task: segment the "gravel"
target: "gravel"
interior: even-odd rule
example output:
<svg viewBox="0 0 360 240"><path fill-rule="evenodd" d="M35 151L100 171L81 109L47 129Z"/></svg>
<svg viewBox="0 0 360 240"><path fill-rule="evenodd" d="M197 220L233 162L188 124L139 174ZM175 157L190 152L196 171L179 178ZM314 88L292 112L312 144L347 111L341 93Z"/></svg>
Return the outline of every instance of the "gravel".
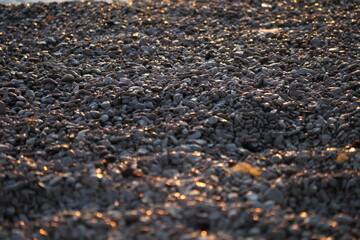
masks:
<svg viewBox="0 0 360 240"><path fill-rule="evenodd" d="M0 216L0 239L271 239L360 239L360 110L359 11L357 1L337 2L319 1L252 1L244 2L202 1L156 2L114 3L90 2L39 3L15 5L0 5Z"/></svg>

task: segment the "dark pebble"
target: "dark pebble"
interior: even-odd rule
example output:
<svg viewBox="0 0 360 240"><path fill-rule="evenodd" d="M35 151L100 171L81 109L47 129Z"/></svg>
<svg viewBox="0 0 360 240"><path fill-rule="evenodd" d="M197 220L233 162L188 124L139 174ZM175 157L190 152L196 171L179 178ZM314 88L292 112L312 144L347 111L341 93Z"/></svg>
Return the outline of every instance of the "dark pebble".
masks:
<svg viewBox="0 0 360 240"><path fill-rule="evenodd" d="M263 195L263 199L267 201L269 200L273 201L278 204L284 204L285 200L284 198L284 194L279 190L275 188L271 188L266 191L265 191Z"/></svg>
<svg viewBox="0 0 360 240"><path fill-rule="evenodd" d="M6 104L2 101L0 101L0 114L4 114L6 109Z"/></svg>
<svg viewBox="0 0 360 240"><path fill-rule="evenodd" d="M66 74L62 76L61 81L71 83L75 81L75 77L71 74Z"/></svg>

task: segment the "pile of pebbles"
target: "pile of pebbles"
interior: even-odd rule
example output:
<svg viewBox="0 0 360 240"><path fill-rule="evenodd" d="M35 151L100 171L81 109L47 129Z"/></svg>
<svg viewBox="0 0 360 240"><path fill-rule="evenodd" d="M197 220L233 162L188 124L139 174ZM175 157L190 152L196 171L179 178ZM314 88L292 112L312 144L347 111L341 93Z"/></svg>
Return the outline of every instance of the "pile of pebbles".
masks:
<svg viewBox="0 0 360 240"><path fill-rule="evenodd" d="M121 3L87 2L43 3L0 6L0 239L236 239L360 239L360 51L359 6L356 1L240 1L155 1L148 2ZM262 173L257 177L232 168L243 161Z"/></svg>

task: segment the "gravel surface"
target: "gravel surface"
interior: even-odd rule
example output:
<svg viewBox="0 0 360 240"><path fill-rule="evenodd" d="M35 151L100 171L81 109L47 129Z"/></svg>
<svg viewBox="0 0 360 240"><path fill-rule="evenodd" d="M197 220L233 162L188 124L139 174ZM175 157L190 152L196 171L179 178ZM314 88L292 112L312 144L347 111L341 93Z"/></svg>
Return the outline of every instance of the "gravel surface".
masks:
<svg viewBox="0 0 360 240"><path fill-rule="evenodd" d="M248 239L360 239L360 39L359 28L360 10L358 1L243 1L201 1L123 3L75 2L0 6L0 239Z"/></svg>

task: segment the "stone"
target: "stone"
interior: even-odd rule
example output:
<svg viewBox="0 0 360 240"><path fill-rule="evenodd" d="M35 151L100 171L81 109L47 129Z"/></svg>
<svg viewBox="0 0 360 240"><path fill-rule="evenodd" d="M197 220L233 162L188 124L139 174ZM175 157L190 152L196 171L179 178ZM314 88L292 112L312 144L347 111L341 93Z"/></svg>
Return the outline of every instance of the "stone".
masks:
<svg viewBox="0 0 360 240"><path fill-rule="evenodd" d="M71 74L66 74L62 76L61 79L62 82L66 82L71 83L75 81L75 77Z"/></svg>
<svg viewBox="0 0 360 240"><path fill-rule="evenodd" d="M247 200L251 201L252 202L258 201L259 197L259 195L255 193L250 191L250 193L249 191L246 195Z"/></svg>
<svg viewBox="0 0 360 240"><path fill-rule="evenodd" d="M4 114L6 109L6 104L2 101L0 101L0 115Z"/></svg>
<svg viewBox="0 0 360 240"><path fill-rule="evenodd" d="M321 46L321 40L317 38L314 38L310 40L310 44L314 47L316 47L316 48Z"/></svg>
<svg viewBox="0 0 360 240"><path fill-rule="evenodd" d="M268 190L264 192L263 197L263 198L265 201L269 201L270 200L275 202L276 203L281 205L285 203L285 198L283 193L279 190L275 188L269 188Z"/></svg>
<svg viewBox="0 0 360 240"><path fill-rule="evenodd" d="M10 150L10 146L5 144L0 144L0 152L5 152Z"/></svg>

